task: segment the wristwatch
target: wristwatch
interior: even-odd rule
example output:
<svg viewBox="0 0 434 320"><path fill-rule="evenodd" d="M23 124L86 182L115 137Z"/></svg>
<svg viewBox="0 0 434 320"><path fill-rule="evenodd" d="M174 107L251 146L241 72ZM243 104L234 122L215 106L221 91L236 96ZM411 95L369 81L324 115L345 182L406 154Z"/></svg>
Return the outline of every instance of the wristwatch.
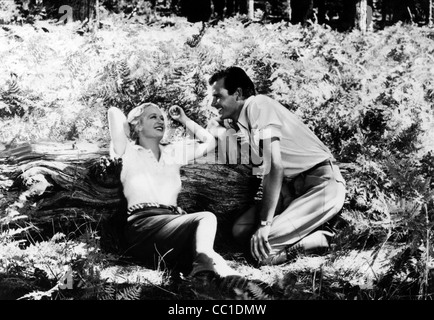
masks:
<svg viewBox="0 0 434 320"><path fill-rule="evenodd" d="M261 226L271 226L272 222L271 221L261 220L260 223Z"/></svg>

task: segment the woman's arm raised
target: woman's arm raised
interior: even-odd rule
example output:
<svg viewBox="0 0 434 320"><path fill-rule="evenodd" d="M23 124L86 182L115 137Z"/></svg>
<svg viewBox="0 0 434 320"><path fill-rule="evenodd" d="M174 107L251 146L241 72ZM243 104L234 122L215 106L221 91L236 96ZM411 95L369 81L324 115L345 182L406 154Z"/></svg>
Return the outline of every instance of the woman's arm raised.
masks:
<svg viewBox="0 0 434 320"><path fill-rule="evenodd" d="M114 152L119 156L123 156L128 140L129 132L125 130L129 127L125 114L117 107L112 107L108 109L108 121L110 134Z"/></svg>
<svg viewBox="0 0 434 320"><path fill-rule="evenodd" d="M178 106L172 106L169 110L169 114L173 119L178 121L182 124L186 126L186 128L192 132L195 138L199 139L202 143L196 146L191 153L187 154L187 161L202 157L211 151L215 149L216 145L216 140L214 136L207 130L186 116L183 110Z"/></svg>

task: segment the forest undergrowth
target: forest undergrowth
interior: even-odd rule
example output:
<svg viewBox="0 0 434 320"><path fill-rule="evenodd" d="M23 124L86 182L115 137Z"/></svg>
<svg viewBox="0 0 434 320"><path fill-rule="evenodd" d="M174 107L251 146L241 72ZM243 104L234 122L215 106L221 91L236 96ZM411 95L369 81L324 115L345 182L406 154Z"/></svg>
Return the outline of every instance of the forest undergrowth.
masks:
<svg viewBox="0 0 434 320"><path fill-rule="evenodd" d="M347 199L341 214L346 223L340 230L329 253L323 256L301 256L295 262L279 266L257 268L238 253L222 252L232 266L248 278L263 281L240 284L217 280L207 284L190 282L181 276L170 274L161 260L153 271L101 250L99 230L95 224L77 226L77 232L70 234L55 229L51 240L34 237L36 227L30 222L18 228L15 223L26 219L26 212L6 201L11 183L6 165L1 164L0 187L0 299L110 299L271 299L278 300L301 299L431 299L434 291L432 250L434 147L434 29L400 24L365 34L356 31L340 33L314 23L304 27L283 22L271 24L247 23L237 16L206 28L199 36L202 25L188 23L181 17L141 16L128 20L118 15L101 12L101 27L73 22L59 25L51 21L37 21L32 24L8 24L0 27L0 152L16 144L50 139L57 141L86 141L104 148L109 141L106 113L107 107L116 106L127 112L141 101L158 103L165 111L173 104L181 105L190 117L204 126L213 115L207 83L210 74L224 66L235 65L243 67L254 81L259 92L269 95L300 116L331 149L342 166L347 183ZM184 130L170 122L170 139L184 137Z"/></svg>

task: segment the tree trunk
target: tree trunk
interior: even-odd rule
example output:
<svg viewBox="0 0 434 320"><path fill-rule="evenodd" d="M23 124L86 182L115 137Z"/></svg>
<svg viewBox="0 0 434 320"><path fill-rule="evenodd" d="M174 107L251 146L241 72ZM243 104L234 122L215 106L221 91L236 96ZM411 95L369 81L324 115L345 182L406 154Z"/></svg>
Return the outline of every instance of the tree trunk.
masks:
<svg viewBox="0 0 434 320"><path fill-rule="evenodd" d="M121 164L108 160L108 150L98 148L91 144L53 143L39 143L37 144L25 144L15 148L0 152L0 165L2 173L7 174L12 184L8 189L7 200L0 208L1 212L13 216L24 215L28 218L22 221L25 225L32 224L44 231L54 232L74 230L85 221L101 231L111 249L120 247L117 241L117 227L126 211L126 204L119 179ZM183 188L178 198L178 205L188 212L209 211L215 213L219 222L221 232L226 234L237 213L244 211L253 204L260 186L260 180L252 174L251 168L246 165L230 165L198 163L188 165L181 168L181 176Z"/></svg>
<svg viewBox="0 0 434 320"><path fill-rule="evenodd" d="M101 27L100 26L100 23L99 8L100 5L99 0L95 0L95 8L96 24L97 28Z"/></svg>
<svg viewBox="0 0 434 320"><path fill-rule="evenodd" d="M292 17L292 13L291 0L287 0L287 15L288 21L291 21Z"/></svg>
<svg viewBox="0 0 434 320"><path fill-rule="evenodd" d="M248 0L248 18L251 20L255 19L254 18L254 0Z"/></svg>
<svg viewBox="0 0 434 320"><path fill-rule="evenodd" d="M431 27L433 26L433 0L429 0L428 7L428 26Z"/></svg>
<svg viewBox="0 0 434 320"><path fill-rule="evenodd" d="M367 0L357 0L356 7L356 11L355 24L356 28L363 32L364 34L367 30Z"/></svg>

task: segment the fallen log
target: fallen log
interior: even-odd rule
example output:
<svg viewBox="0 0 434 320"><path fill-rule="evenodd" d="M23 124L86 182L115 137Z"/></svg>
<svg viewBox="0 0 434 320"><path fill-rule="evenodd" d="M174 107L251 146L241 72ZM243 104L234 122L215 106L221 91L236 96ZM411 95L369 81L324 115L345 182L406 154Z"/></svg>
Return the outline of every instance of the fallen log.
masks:
<svg viewBox="0 0 434 320"><path fill-rule="evenodd" d="M23 144L0 152L0 164L15 168L8 174L13 183L8 189L9 203L4 208L3 215L23 215L27 217L23 223L35 225L41 232L50 234L58 232L68 233L90 224L101 233L106 249L119 252L122 246L118 238L126 207L119 178L121 163L109 159L109 149L99 148L92 144L68 142L64 143L48 142L40 142L33 144ZM251 168L246 165L230 165L202 163L199 162L182 167L181 176L183 187L178 199L178 205L188 212L210 211L215 213L219 222L219 234L227 234L228 228L237 214L245 210L255 201L260 185L260 180L251 174Z"/></svg>

